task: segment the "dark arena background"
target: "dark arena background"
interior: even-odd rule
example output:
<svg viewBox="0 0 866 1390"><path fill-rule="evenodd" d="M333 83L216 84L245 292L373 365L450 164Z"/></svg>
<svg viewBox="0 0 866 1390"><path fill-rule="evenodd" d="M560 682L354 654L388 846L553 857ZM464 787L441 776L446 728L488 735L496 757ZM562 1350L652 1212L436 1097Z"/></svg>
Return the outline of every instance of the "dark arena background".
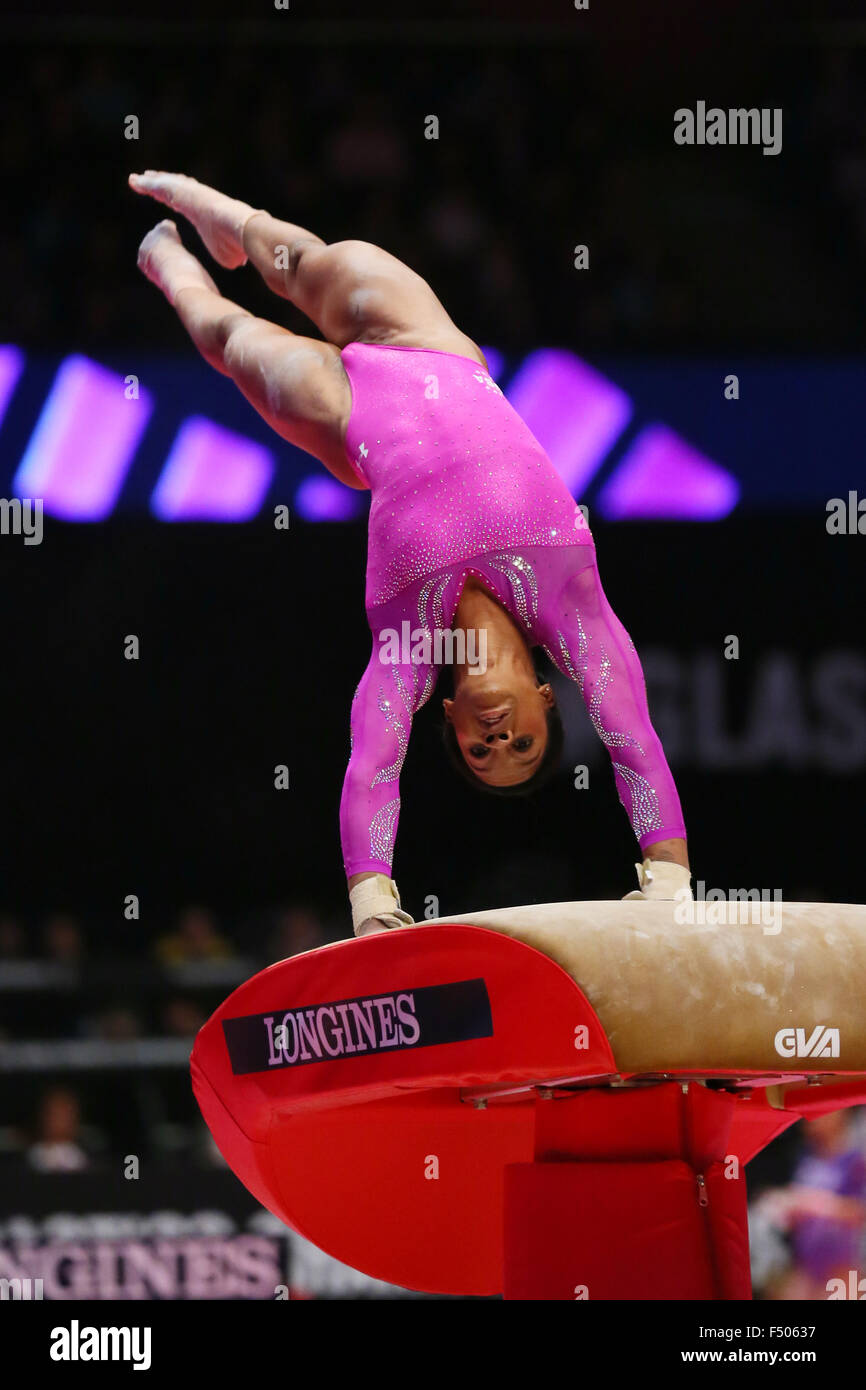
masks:
<svg viewBox="0 0 866 1390"><path fill-rule="evenodd" d="M126 188L130 171L175 169L335 240L357 238L381 244L426 277L458 325L483 347L495 381L533 430L590 520L608 598L634 639L646 675L650 708L683 800L695 884L766 891L797 902L861 903L866 751L866 465L866 25L853 13L737 5L666 7L503 3L410 7L253 4L238 12L146 2L142 7L14 5L0 25L0 183L3 191L0 356L0 585L3 597L0 906L0 1280L41 1279L44 1301L105 1301L322 1300L428 1299L344 1266L265 1211L224 1163L190 1090L189 1055L197 1031L232 990L266 965L352 935L337 825L352 696L370 653L363 603L367 494L342 487L309 455L278 438L232 385L197 356L172 310L135 267L138 243L163 212ZM609 757L568 681L552 672L567 742L560 772L539 798L478 798L443 757L439 696L417 716L404 772L395 875L415 920L517 904L620 898L633 887L637 846L615 791ZM798 1123L749 1166L751 1270L757 1303L805 1298L792 1232L773 1220L774 1202L815 1158ZM674 112L700 104L781 111L779 148L677 143ZM314 330L247 267L231 275L210 262L186 223L180 233L233 299L300 333ZM866 1163L866 1112L851 1108L835 1141L855 1172ZM852 1225L864 1232L863 1183L850 1191ZM42 500L28 535L26 498Z"/></svg>

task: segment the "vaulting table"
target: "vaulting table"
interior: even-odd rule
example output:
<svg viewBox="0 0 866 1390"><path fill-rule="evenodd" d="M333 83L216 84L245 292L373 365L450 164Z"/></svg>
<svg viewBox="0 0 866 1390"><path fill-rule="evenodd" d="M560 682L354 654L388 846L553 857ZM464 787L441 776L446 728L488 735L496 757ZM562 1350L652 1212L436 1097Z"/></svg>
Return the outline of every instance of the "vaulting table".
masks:
<svg viewBox="0 0 866 1390"><path fill-rule="evenodd" d="M751 1297L744 1166L797 1119L866 1101L866 906L816 903L773 904L772 922L744 904L706 904L706 922L680 923L675 903L590 901L539 905L465 915L326 946L268 967L233 992L197 1036L191 1062L194 1092L215 1141L237 1176L266 1208L319 1247L360 1271L413 1290L517 1299L738 1299Z"/></svg>

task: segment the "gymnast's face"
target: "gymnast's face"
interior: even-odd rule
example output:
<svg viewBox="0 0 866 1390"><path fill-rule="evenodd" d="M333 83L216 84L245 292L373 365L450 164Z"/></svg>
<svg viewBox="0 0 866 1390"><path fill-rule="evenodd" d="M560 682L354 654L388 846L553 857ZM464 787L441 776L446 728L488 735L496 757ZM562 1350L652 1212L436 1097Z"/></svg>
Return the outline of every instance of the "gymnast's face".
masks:
<svg viewBox="0 0 866 1390"><path fill-rule="evenodd" d="M506 683L492 672L486 674L468 677L460 682L453 700L445 699L443 705L445 717L452 725L463 759L478 778L489 785L504 786L524 782L536 772L547 748L547 711L555 702L549 684L538 685L533 676L520 677L515 672Z"/></svg>

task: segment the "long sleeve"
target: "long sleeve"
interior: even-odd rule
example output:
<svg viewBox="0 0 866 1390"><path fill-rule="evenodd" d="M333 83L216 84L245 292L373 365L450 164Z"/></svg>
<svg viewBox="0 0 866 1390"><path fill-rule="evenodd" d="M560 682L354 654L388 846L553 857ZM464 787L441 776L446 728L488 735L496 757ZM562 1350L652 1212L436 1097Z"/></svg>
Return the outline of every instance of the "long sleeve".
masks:
<svg viewBox="0 0 866 1390"><path fill-rule="evenodd" d="M363 872L380 872L390 876L400 807L399 777L408 747L412 716L429 697L436 677L432 668L421 663L380 661L383 645L375 636L370 661L355 694L351 712L351 752L344 782L340 808L340 828L346 877Z"/></svg>
<svg viewBox="0 0 866 1390"><path fill-rule="evenodd" d="M594 728L610 754L618 794L642 850L667 838L686 838L680 800L660 741L651 723L642 668L632 640L610 606L601 585L593 553L572 551L571 573L548 590L543 623L545 647L561 671L577 684ZM561 551L556 557L559 566L564 558Z"/></svg>

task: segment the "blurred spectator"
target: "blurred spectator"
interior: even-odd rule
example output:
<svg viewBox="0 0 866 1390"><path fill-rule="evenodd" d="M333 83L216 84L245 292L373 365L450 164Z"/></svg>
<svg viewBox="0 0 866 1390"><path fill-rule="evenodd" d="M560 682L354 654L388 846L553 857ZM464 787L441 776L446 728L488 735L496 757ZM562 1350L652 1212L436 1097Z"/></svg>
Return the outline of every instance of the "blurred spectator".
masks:
<svg viewBox="0 0 866 1390"><path fill-rule="evenodd" d="M328 156L330 167L334 176L344 184L365 184L400 179L406 168L405 136L388 118L388 108L378 93L365 93L351 104L349 119L342 122L330 141ZM419 119L417 137L419 144L423 139L423 130Z"/></svg>
<svg viewBox="0 0 866 1390"><path fill-rule="evenodd" d="M95 1032L98 1037L106 1041L114 1042L131 1040L142 1036L141 1022L134 1010L126 1006L117 1004L103 1011L96 1019Z"/></svg>
<svg viewBox="0 0 866 1390"><path fill-rule="evenodd" d="M20 923L13 917L3 915L0 919L0 960L7 960L24 957L27 953L27 943L24 931Z"/></svg>
<svg viewBox="0 0 866 1390"><path fill-rule="evenodd" d="M842 1279L847 1287L851 1270L861 1275L861 1245L866 1216L866 1156L858 1144L850 1110L840 1110L802 1123L806 1149L796 1166L789 1187L766 1191L756 1204L762 1217L789 1234L792 1258L790 1267L767 1294L779 1300L826 1300L830 1279Z"/></svg>
<svg viewBox="0 0 866 1390"><path fill-rule="evenodd" d="M197 906L186 909L181 915L175 932L160 939L156 947L157 958L165 965L178 965L196 961L228 960L236 953L229 941L218 933L213 917L207 909Z"/></svg>
<svg viewBox="0 0 866 1390"><path fill-rule="evenodd" d="M197 1004L187 998L175 997L167 1003L162 1014L162 1023L163 1031L166 1035L174 1037L191 1038L196 1034L206 1021L207 1015Z"/></svg>
<svg viewBox="0 0 866 1390"><path fill-rule="evenodd" d="M78 964L84 953L84 943L79 925L71 916L64 914L56 914L47 920L43 928L43 950L46 957L55 962L72 965Z"/></svg>
<svg viewBox="0 0 866 1390"><path fill-rule="evenodd" d="M280 961L325 944L327 938L319 919L308 909L288 908L279 913L274 929L268 941L268 957L270 961Z"/></svg>
<svg viewBox="0 0 866 1390"><path fill-rule="evenodd" d="M421 49L395 51L384 93L375 68L348 49L310 50L288 90L282 51L242 47L211 60L162 65L158 90L143 92L122 48L107 43L98 52L9 49L0 62L9 109L27 109L30 119L0 132L0 177L11 205L23 209L20 232L0 231L0 256L17 290L0 303L0 334L44 347L113 352L133 335L137 346L178 347L162 303L135 275L135 249L154 212L124 190L132 147L109 136L147 96L146 163L170 166L180 160L188 172L331 239L375 239L430 279L462 327L480 340L568 342L578 333L584 351L702 345L735 323L738 343L775 341L789 349L798 330L814 351L819 327L838 337L861 331L859 264L866 239L866 83L858 55L830 49L808 72L780 50L778 80L791 88L792 125L785 130L789 182L776 184L770 202L727 160L698 165L671 145L668 92L650 73L640 94L643 121L625 135L615 96L604 97L605 55L515 48L479 58L477 48ZM592 269L584 287L571 266L570 248L591 243ZM244 285L253 311L279 316L267 293L250 279ZM32 188L32 170L47 147L53 151L51 181ZM213 83L238 95L235 107L212 100ZM813 269L800 285L790 273L791 257ZM425 119L439 116L439 139L425 139ZM778 218L785 224L789 259L779 256ZM63 272L71 257L83 272L73 278ZM741 245L742 255L731 262L730 244ZM659 263L657 246L675 254Z"/></svg>
<svg viewBox="0 0 866 1390"><path fill-rule="evenodd" d="M428 209L427 218L428 233L433 242L442 253L459 258L478 254L485 234L485 222L477 200L466 187L446 187L438 197L433 200ZM484 247L485 257L488 248Z"/></svg>
<svg viewBox="0 0 866 1390"><path fill-rule="evenodd" d="M28 1151L27 1158L30 1166L41 1172L68 1172L79 1171L89 1166L89 1159L80 1141L81 1120L79 1102L74 1092L60 1087L51 1090L43 1097L38 1116L36 1139Z"/></svg>
<svg viewBox="0 0 866 1390"><path fill-rule="evenodd" d="M529 291L513 246L504 237L495 237L485 250L478 276L478 286L484 302L486 315L494 328L495 334L506 341L513 340L515 335L529 337L534 326Z"/></svg>

